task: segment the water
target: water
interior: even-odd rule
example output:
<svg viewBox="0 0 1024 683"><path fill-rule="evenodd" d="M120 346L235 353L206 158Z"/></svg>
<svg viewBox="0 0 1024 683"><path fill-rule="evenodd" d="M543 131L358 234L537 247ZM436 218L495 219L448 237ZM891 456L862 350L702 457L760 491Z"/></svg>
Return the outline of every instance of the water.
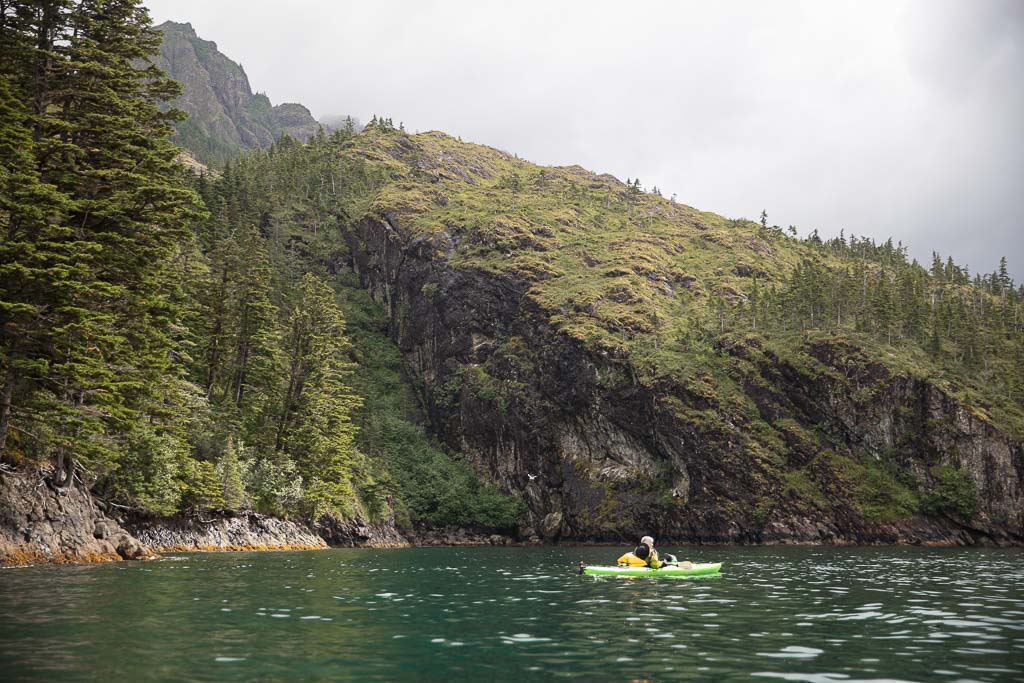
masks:
<svg viewBox="0 0 1024 683"><path fill-rule="evenodd" d="M1024 551L971 549L679 548L677 555L697 561L725 561L720 578L647 579L577 576L572 567L580 560L607 564L623 549L563 547L377 550L341 549L319 552L186 554L146 563L0 570L0 680L222 681L347 680L411 681L579 679L583 680L990 681L1024 680Z"/></svg>

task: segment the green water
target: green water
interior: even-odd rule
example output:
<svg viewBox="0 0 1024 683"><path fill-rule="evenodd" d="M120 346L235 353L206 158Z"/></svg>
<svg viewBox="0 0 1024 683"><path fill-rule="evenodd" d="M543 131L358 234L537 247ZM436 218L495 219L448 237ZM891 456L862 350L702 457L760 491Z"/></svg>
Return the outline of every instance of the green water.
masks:
<svg viewBox="0 0 1024 683"><path fill-rule="evenodd" d="M695 561L724 561L721 577L700 579L579 577L572 568L580 560L607 564L623 549L562 547L380 550L340 549L320 552L189 554L146 563L0 570L0 680L203 681L359 681L543 680L566 677L592 680L987 681L1024 680L1024 554L1021 550L769 548L662 548Z"/></svg>

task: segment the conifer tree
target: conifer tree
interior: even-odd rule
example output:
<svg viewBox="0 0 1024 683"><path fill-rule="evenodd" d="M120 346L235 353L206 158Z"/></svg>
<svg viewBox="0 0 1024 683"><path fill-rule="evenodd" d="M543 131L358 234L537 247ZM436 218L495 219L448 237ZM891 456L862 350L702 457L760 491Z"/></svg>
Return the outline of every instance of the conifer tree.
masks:
<svg viewBox="0 0 1024 683"><path fill-rule="evenodd" d="M938 330L938 324L934 321L931 327L931 332L929 340L929 353L931 354L932 358L938 360L941 355L941 341Z"/></svg>
<svg viewBox="0 0 1024 683"><path fill-rule="evenodd" d="M274 323L277 311L270 299L271 280L272 274L263 238L255 228L251 226L240 234L239 252L241 256L239 278L234 296L235 340L231 363L230 400L240 407L246 397L246 390L252 383L263 384L275 370L274 366L277 349L277 338Z"/></svg>
<svg viewBox="0 0 1024 683"><path fill-rule="evenodd" d="M171 122L181 116L176 110L162 111L157 106L177 93L179 87L152 66L136 66L157 50L159 35L150 28L147 12L136 1L86 0L77 4L43 1L18 3L16 23L5 23L2 46L14 62L26 67L11 76L19 98L32 104L26 124L33 137L31 148L40 183L67 198L62 215L49 214L45 231L29 237L37 251L76 252L75 263L46 270L52 290L68 292L46 301L47 317L38 321L41 334L50 340L28 352L38 369L19 409L47 427L35 445L38 455L56 460L55 485L68 485L78 459L97 474L114 468L126 433L137 423L136 416L159 403L151 389L179 372L170 357L174 252L188 236L184 227L195 214L196 197L185 185L173 145L167 139Z"/></svg>
<svg viewBox="0 0 1024 683"><path fill-rule="evenodd" d="M1008 266L1006 256L1001 257L996 277L996 283L1000 294L1004 293L1008 290L1012 289L1013 283L1008 272Z"/></svg>
<svg viewBox="0 0 1024 683"><path fill-rule="evenodd" d="M45 421L48 401L41 396L49 375L48 360L56 356L61 331L88 314L72 305L79 281L87 275L82 263L90 252L77 253L82 244L73 238L71 230L63 225L71 200L53 186L42 182L37 171L28 113L6 79L0 76L0 318L0 349L3 375L0 390L0 458L6 457L12 428L18 432L19 450L24 455L24 440L29 432L28 424ZM16 402L15 394L23 398Z"/></svg>
<svg viewBox="0 0 1024 683"><path fill-rule="evenodd" d="M349 344L344 335L344 320L330 288L315 275L307 274L300 283L285 342L288 371L287 383L280 411L276 450L290 454L306 484L306 499L309 513L316 514L332 509L341 511L352 504L351 467L355 457L353 439L355 429L349 414L360 402L348 387L346 377L353 366L344 360Z"/></svg>
<svg viewBox="0 0 1024 683"><path fill-rule="evenodd" d="M242 466L239 453L242 448L234 437L229 437L223 453L216 466L216 476L221 488L220 495L224 507L230 510L239 510L244 509L247 503L242 474Z"/></svg>

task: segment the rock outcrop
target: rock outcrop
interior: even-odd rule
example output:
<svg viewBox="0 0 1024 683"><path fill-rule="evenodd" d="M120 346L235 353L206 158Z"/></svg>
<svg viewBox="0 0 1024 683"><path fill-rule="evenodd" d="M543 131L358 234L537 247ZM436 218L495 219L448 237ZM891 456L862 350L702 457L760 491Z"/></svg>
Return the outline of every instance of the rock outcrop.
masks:
<svg viewBox="0 0 1024 683"><path fill-rule="evenodd" d="M215 43L199 38L190 24L167 21L157 27L164 37L160 52L152 61L184 86L182 95L170 104L189 114L189 119L176 125L175 142L192 152L196 159L208 165L219 165L241 152L259 147L268 148L284 134L304 142L317 132L319 124L302 104L287 103L274 106L265 94L252 92L247 75L241 66L218 51Z"/></svg>
<svg viewBox="0 0 1024 683"><path fill-rule="evenodd" d="M327 548L327 543L310 528L298 522L251 513L237 515L207 513L202 516L151 517L134 516L126 524L139 539L158 552L278 550L309 550Z"/></svg>
<svg viewBox="0 0 1024 683"><path fill-rule="evenodd" d="M14 472L0 472L0 565L20 565L40 563L100 562L151 557L153 553L116 521L107 516L102 507L79 482L59 492L53 490L46 481L44 473L34 469Z"/></svg>
<svg viewBox="0 0 1024 683"><path fill-rule="evenodd" d="M326 515L319 520L315 526L317 533L332 547L364 547L387 548L407 547L411 543L396 529L393 517L380 522L367 522L361 519L343 520L331 515Z"/></svg>
<svg viewBox="0 0 1024 683"><path fill-rule="evenodd" d="M508 535L498 534L486 530L470 529L454 526L435 528L424 527L408 532L408 537L413 546L438 546L445 547L468 546L502 546L523 544L519 539ZM526 543L539 543L539 538L532 542L527 538Z"/></svg>

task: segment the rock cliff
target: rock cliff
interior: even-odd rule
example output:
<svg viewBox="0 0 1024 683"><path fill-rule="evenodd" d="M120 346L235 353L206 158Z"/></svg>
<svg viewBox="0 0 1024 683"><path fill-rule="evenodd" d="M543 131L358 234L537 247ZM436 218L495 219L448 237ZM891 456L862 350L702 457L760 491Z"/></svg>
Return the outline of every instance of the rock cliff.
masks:
<svg viewBox="0 0 1024 683"><path fill-rule="evenodd" d="M234 515L210 514L201 516L155 517L135 516L126 523L136 537L158 552L245 550L309 550L327 548L325 541L308 527L300 523L253 513Z"/></svg>
<svg viewBox="0 0 1024 683"><path fill-rule="evenodd" d="M391 335L424 385L431 425L451 448L470 455L483 476L524 497L530 511L525 536L535 533L548 540L619 541L650 533L665 539L699 542L815 542L1020 543L1024 537L1024 451L979 408L951 395L940 383L887 364L840 334L777 345L755 334L721 334L701 370L651 371L649 363L638 362L641 347L607 340L642 338L646 323L619 311L612 336L590 326L600 307L641 298L624 283L608 288L602 298L552 305L547 295L571 292L581 278L559 266L572 256L585 268L601 264L586 251L565 246L583 231L570 197L589 191L612 202L621 190L612 179L575 168L540 170L534 192L559 195L568 206L541 217L530 204L515 212L519 180L502 180L500 173L532 173L500 151L458 143L440 134L375 136L374 131L349 153L385 165L392 180L348 234L350 260L366 289L389 311ZM696 237L658 243L672 255L712 240L754 243L742 230L708 232L711 216L664 202L652 210L677 213L673 229L694 231ZM724 272L709 264L709 278L651 276L650 257L605 272L620 282L638 272L666 300L682 291L691 300ZM588 236L595 252L598 240L612 241L613 234ZM632 240L654 242L660 238L639 231ZM721 252L735 259L739 246ZM769 267L786 267L776 255Z"/></svg>
<svg viewBox="0 0 1024 683"><path fill-rule="evenodd" d="M274 106L266 95L252 92L247 75L241 66L218 51L215 43L199 38L189 23L166 22L157 27L164 37L160 52L152 61L183 85L183 94L171 104L189 113L189 119L177 125L174 141L191 151L198 160L208 165L220 165L241 152L259 147L266 148L284 134L306 142L320 127L307 108L299 104L287 103Z"/></svg>

